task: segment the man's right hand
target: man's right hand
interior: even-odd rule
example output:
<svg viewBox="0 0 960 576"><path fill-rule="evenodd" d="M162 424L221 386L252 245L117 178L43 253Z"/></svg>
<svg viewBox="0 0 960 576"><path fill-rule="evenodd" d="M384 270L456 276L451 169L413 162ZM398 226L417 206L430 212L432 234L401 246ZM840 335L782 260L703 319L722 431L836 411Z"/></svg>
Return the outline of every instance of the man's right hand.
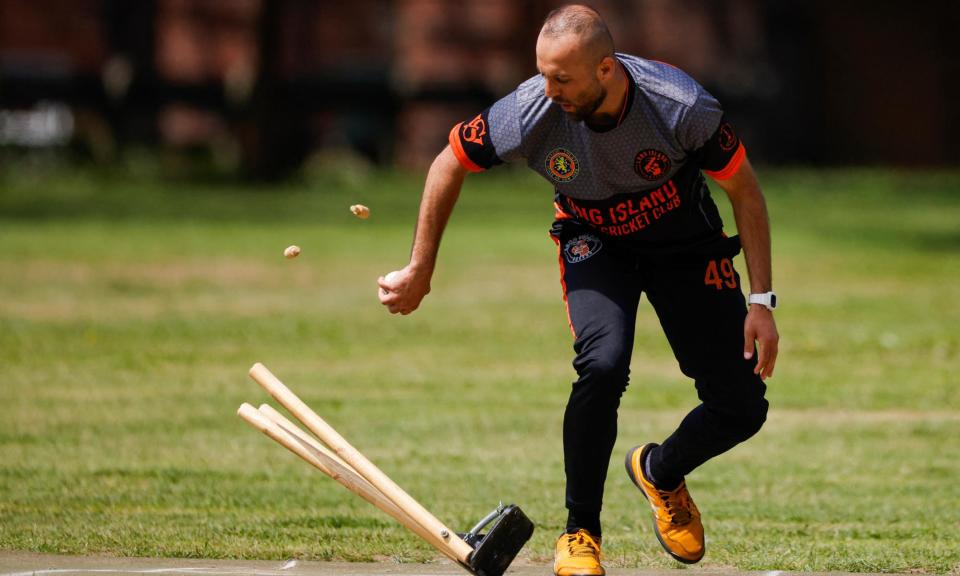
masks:
<svg viewBox="0 0 960 576"><path fill-rule="evenodd" d="M378 296L381 303L393 314L399 313L403 315L409 314L418 308L422 300L430 291L430 273L418 273L409 265L402 269L378 278Z"/></svg>
<svg viewBox="0 0 960 576"><path fill-rule="evenodd" d="M448 145L435 159L428 173L421 202L409 264L392 274L378 278L378 294L380 301L392 313L409 314L418 308L422 300L430 291L430 283L436 262L443 231L456 202L465 176L467 172Z"/></svg>

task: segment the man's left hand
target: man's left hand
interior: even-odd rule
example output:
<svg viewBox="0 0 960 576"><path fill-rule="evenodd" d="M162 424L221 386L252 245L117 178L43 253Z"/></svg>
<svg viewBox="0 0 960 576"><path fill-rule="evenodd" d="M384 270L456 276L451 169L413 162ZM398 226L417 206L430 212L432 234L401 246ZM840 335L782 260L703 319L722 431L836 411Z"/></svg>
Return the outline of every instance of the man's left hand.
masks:
<svg viewBox="0 0 960 576"><path fill-rule="evenodd" d="M772 311L759 304L751 304L744 325L744 357L747 361L752 358L754 351L754 343L756 342L759 349L759 357L753 373L760 375L761 379L772 377L777 357L779 337Z"/></svg>

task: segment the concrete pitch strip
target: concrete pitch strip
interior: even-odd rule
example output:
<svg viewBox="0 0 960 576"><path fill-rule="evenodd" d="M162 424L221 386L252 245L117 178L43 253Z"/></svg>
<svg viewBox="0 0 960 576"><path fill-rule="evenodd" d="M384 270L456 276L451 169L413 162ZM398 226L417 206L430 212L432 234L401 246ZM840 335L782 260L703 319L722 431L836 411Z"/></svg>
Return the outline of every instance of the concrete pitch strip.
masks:
<svg viewBox="0 0 960 576"><path fill-rule="evenodd" d="M38 576L49 575L66 576L119 575L143 575L148 574L182 576L440 576L464 576L466 572L453 563L441 562L434 564L358 563L319 562L290 560L285 562L266 561L94 557L53 555L12 552L0 552L0 576ZM744 572L710 569L691 569L702 576L847 576L843 573L805 573L774 571ZM548 565L517 565L510 568L505 576L552 576L552 567ZM609 576L676 576L676 570L613 569L608 570Z"/></svg>

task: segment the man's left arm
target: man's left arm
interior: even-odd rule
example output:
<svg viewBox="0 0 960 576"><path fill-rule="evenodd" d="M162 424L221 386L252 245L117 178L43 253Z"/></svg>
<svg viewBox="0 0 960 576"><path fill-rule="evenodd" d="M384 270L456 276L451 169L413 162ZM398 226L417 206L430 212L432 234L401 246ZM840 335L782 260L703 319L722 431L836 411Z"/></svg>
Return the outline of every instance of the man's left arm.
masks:
<svg viewBox="0 0 960 576"><path fill-rule="evenodd" d="M772 291L772 275L770 229L765 199L750 162L744 157L734 173L725 178L714 178L718 185L725 191L731 202L747 265L751 293L763 293ZM772 311L760 304L750 304L744 326L744 359L750 359L753 354L755 341L759 348L758 362L754 372L764 379L773 375L778 352L779 337Z"/></svg>

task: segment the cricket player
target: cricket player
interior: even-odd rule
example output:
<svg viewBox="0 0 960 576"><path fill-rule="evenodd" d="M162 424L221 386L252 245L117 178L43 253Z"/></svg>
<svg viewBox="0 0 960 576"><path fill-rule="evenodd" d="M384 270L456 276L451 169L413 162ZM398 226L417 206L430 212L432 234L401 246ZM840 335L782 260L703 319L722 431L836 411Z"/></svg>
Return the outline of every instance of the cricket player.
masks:
<svg viewBox="0 0 960 576"><path fill-rule="evenodd" d="M555 190L555 220L550 233L558 246L561 280L576 355L573 364L577 374L564 415L563 431L568 523L556 546L554 572L559 576L602 576L600 511L606 474L617 433L617 410L628 379L639 299L646 293L683 373L694 380L700 402L665 441L634 446L626 455L627 474L652 507L655 532L662 547L677 561L696 564L705 553L702 520L683 479L698 466L756 434L766 419L765 379L774 373L779 337L774 320L769 227L764 198L739 136L716 99L684 72L670 65L615 52L612 37L599 14L585 6L569 5L548 14L535 45L538 74L488 108L453 127L447 147L435 158L426 180L409 264L389 278L379 278L380 300L391 313L411 314L429 291L441 237L467 173L482 171L506 162L523 162L550 182ZM731 202L739 236L726 236L704 174L725 192ZM732 260L743 247L751 289L746 302Z"/></svg>

